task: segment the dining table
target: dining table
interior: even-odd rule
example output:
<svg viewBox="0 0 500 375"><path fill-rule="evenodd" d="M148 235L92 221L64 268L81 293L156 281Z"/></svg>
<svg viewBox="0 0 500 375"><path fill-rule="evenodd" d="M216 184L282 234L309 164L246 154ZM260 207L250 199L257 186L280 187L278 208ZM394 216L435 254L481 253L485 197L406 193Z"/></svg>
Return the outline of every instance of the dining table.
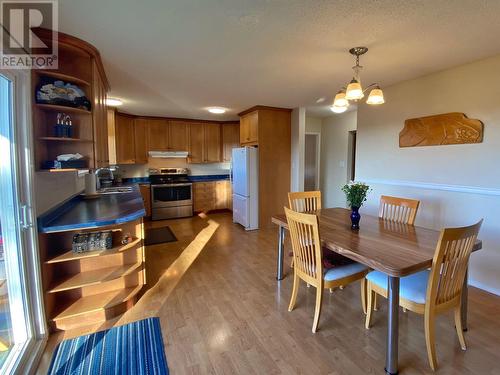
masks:
<svg viewBox="0 0 500 375"><path fill-rule="evenodd" d="M311 213L318 215L320 238L323 247L388 275L388 303L385 372L392 375L398 374L398 340L399 318L399 300L400 278L430 268L440 235L440 231L387 220L374 216L362 214L359 230L351 230L350 210L343 208L325 208ZM281 281L284 277L283 271L285 232L288 228L285 214L277 214L272 217L272 222L278 226L278 241L277 280ZM467 330L467 300L468 296L467 285L468 274L466 274L462 291L461 317L464 330ZM482 242L477 239L472 251L481 250Z"/></svg>

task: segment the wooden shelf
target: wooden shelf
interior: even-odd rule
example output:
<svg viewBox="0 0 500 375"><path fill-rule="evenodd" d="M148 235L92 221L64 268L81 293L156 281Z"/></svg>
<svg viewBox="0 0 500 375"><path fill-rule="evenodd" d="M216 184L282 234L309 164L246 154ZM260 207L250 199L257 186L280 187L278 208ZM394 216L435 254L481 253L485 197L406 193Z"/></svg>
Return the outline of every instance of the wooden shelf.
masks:
<svg viewBox="0 0 500 375"><path fill-rule="evenodd" d="M73 138L63 137L41 137L38 139L46 141L65 142L78 142L89 143L93 142L92 140L88 139Z"/></svg>
<svg viewBox="0 0 500 375"><path fill-rule="evenodd" d="M71 83L83 85L88 86L90 86L90 82L84 80L71 75L64 74L59 72L47 70L35 70L35 71L38 75L50 77L62 80Z"/></svg>
<svg viewBox="0 0 500 375"><path fill-rule="evenodd" d="M53 293L70 290L103 283L109 281L121 278L130 274L142 266L142 262L132 264L128 264L83 272L73 275L54 285L46 293Z"/></svg>
<svg viewBox="0 0 500 375"><path fill-rule="evenodd" d="M35 103L34 105L38 108L42 109L43 110L47 110L65 112L75 113L86 114L90 115L92 112L85 109L78 108L66 106L58 105L47 104Z"/></svg>
<svg viewBox="0 0 500 375"><path fill-rule="evenodd" d="M144 285L138 285L133 287L92 295L80 298L67 307L51 320L56 321L61 320L101 310L104 310L120 304L129 300L139 293L143 286Z"/></svg>
<svg viewBox="0 0 500 375"><path fill-rule="evenodd" d="M101 250L82 253L76 253L70 250L64 253L45 262L47 264L52 264L83 259L104 256L115 254L129 250L141 242L141 238L134 238L131 242L125 245L116 246L110 249L106 250Z"/></svg>

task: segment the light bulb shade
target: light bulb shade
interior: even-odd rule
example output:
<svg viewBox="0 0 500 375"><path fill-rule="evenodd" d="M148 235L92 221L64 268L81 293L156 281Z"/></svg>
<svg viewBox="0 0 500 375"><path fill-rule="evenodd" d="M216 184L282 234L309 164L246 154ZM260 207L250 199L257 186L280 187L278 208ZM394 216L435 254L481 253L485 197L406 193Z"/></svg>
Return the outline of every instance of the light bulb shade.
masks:
<svg viewBox="0 0 500 375"><path fill-rule="evenodd" d="M364 97L363 91L361 85L357 80L353 79L348 85L346 90L346 94L345 98L348 100L358 100Z"/></svg>
<svg viewBox="0 0 500 375"><path fill-rule="evenodd" d="M330 110L335 113L339 114L345 112L347 110L348 106L338 106L332 105L331 107L330 105Z"/></svg>
<svg viewBox="0 0 500 375"><path fill-rule="evenodd" d="M348 106L348 99L347 101L345 92L341 91L339 91L336 95L333 104L333 106L342 107Z"/></svg>
<svg viewBox="0 0 500 375"><path fill-rule="evenodd" d="M372 105L379 105L384 103L385 102L383 92L379 87L375 87L377 88L372 89L370 93L366 103Z"/></svg>

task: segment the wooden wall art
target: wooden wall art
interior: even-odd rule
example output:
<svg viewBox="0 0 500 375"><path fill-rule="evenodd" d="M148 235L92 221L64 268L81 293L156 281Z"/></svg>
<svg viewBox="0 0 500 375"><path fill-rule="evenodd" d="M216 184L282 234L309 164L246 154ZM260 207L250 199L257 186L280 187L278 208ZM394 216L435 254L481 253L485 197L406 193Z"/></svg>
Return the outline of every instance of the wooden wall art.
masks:
<svg viewBox="0 0 500 375"><path fill-rule="evenodd" d="M399 135L399 143L400 147L410 147L459 144L481 143L483 139L483 131L484 125L480 120L467 118L463 113L454 112L456 113L449 113L405 120L405 124L403 129Z"/></svg>

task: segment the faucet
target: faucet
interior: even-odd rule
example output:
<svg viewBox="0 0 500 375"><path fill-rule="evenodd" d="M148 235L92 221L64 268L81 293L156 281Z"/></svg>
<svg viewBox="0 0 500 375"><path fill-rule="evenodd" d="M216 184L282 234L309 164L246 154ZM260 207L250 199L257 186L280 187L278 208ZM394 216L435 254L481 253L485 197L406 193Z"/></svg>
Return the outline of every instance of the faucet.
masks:
<svg viewBox="0 0 500 375"><path fill-rule="evenodd" d="M97 178L97 189L99 190L101 187L101 183L100 181L102 177L101 176L101 172L106 172L107 174L107 179L112 181L113 179L114 181L114 177L112 169L108 167L104 167L102 168L98 168L95 172L95 174Z"/></svg>

